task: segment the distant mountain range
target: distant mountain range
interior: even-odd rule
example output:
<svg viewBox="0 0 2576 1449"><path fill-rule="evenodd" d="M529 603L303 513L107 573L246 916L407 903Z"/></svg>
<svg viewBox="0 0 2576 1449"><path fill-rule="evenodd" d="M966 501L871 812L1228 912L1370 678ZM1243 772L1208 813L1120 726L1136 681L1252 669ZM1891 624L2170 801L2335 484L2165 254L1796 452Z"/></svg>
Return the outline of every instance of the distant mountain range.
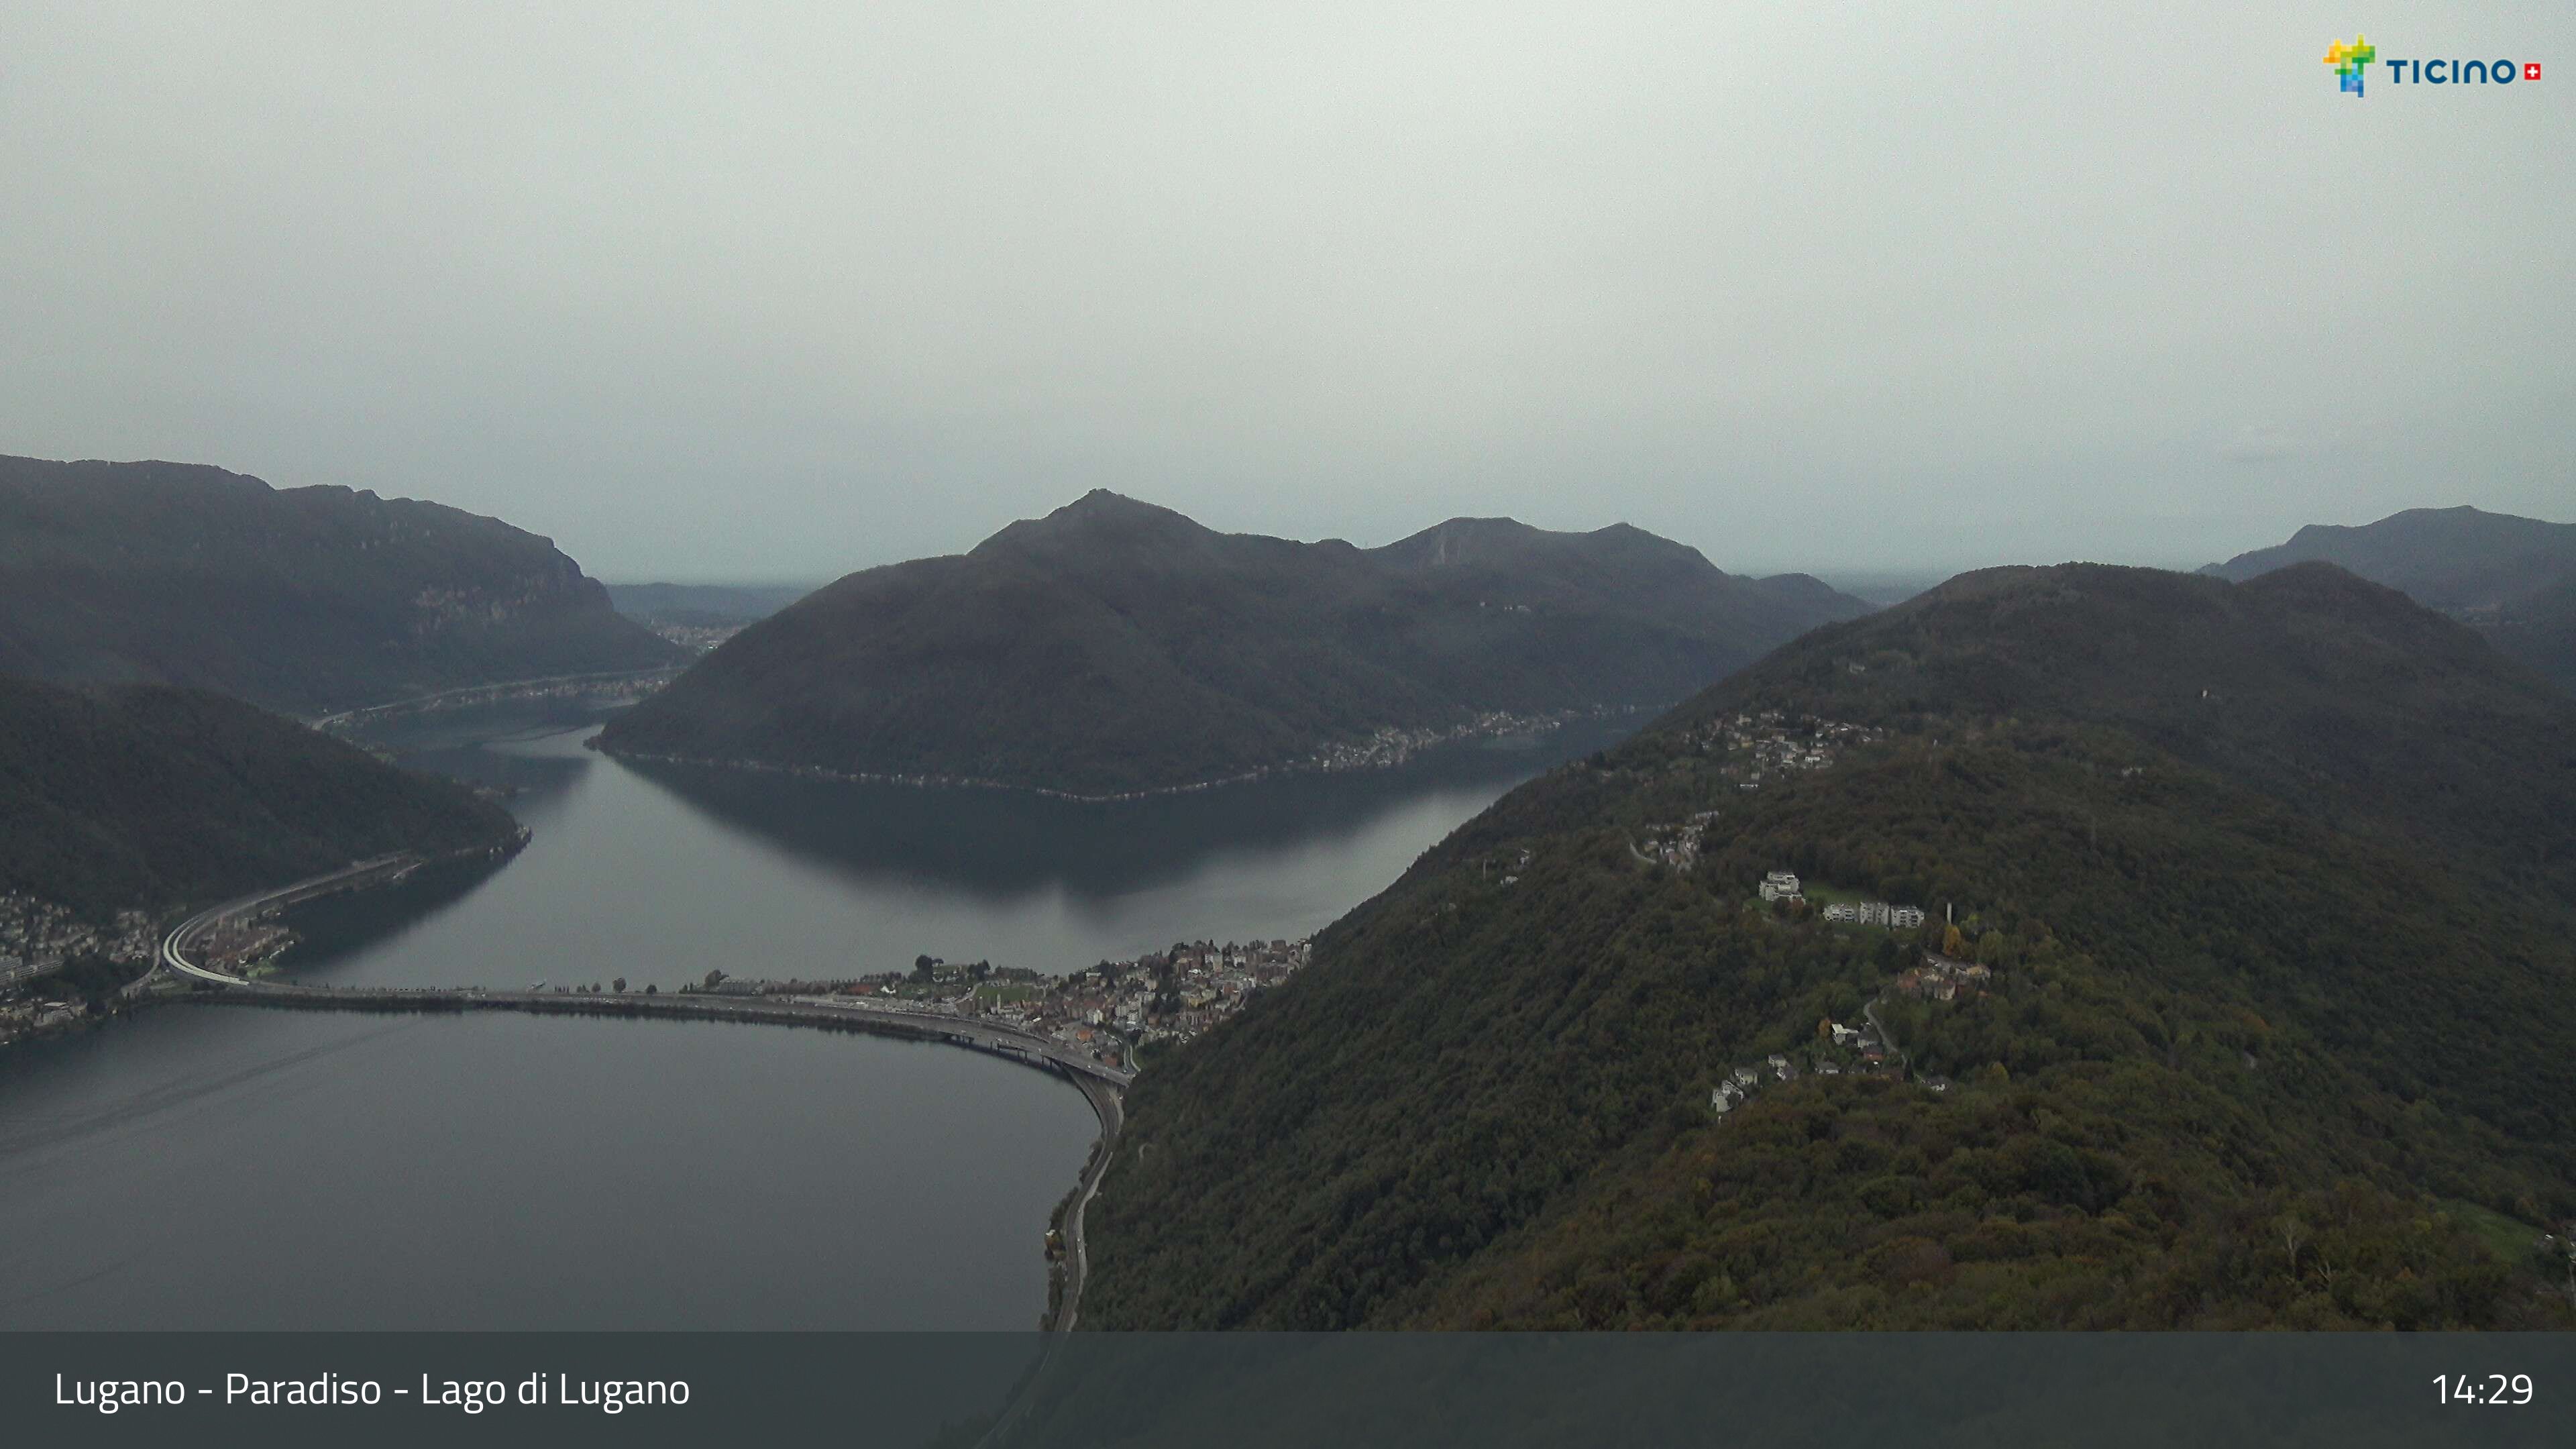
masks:
<svg viewBox="0 0 2576 1449"><path fill-rule="evenodd" d="M1315 761L1323 751L1365 749L1391 731L1441 732L1493 711L1529 715L1602 706L1663 706L1814 626L1867 608L1804 575L1749 580L1720 572L1695 550L1622 525L1587 534L1551 533L1504 519L1456 519L1380 549L1218 533L1172 511L1098 490L1044 518L1012 524L964 555L920 560L850 575L741 633L602 733L601 748L624 753L1004 784L1095 795L1182 786Z"/></svg>
<svg viewBox="0 0 2576 1449"><path fill-rule="evenodd" d="M696 585L655 583L605 585L612 604L620 614L645 624L714 629L741 627L770 616L813 591L811 585Z"/></svg>
<svg viewBox="0 0 2576 1449"><path fill-rule="evenodd" d="M614 610L604 589L544 538L442 505L323 486L278 491L258 479L206 466L153 462L59 462L0 456L0 672L59 681L158 682L207 687L293 714L320 714L464 685L561 674L646 669L678 662L685 653Z"/></svg>
<svg viewBox="0 0 2576 1449"><path fill-rule="evenodd" d="M2282 545L2243 554L2202 571L2238 582L2298 562L2325 561L2386 585L2474 627L2500 649L2576 693L2576 526L2462 508L2406 510L2362 527L2309 525Z"/></svg>
<svg viewBox="0 0 2576 1449"><path fill-rule="evenodd" d="M2576 1208L2576 704L2436 613L2330 565L2305 562L2240 583L2159 571L2077 565L1971 573L1883 613L1814 630L1609 750L1516 789L1316 940L1314 965L1196 1042L1162 1048L1129 1094L1121 1145L1090 1210L1086 1328L2142 1328L2569 1327L2563 1265L2534 1246ZM1921 907L1922 928L1832 924L1820 907L1869 899ZM1763 904L1755 887L1781 869L1799 875L1804 901ZM1717 1087L1753 1082L1722 1114Z"/></svg>
<svg viewBox="0 0 2576 1449"><path fill-rule="evenodd" d="M0 677L0 893L22 892L93 918L127 908L151 911L224 899L396 851L434 853L507 843L518 829L508 812L451 781L395 768L350 745L230 698L205 691L155 686L62 687Z"/></svg>

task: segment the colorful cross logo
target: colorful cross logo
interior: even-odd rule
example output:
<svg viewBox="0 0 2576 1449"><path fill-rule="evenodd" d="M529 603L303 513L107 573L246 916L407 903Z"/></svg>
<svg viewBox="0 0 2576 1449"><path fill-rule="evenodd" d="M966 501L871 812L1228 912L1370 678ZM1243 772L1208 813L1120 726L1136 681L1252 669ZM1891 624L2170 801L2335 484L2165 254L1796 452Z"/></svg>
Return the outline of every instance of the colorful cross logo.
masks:
<svg viewBox="0 0 2576 1449"><path fill-rule="evenodd" d="M2338 41L2332 42L2323 62L2335 70L2341 91L2357 96L2362 95L2366 69L2376 57L2376 47L2367 43L2365 38L2357 34L2355 40L2349 44Z"/></svg>

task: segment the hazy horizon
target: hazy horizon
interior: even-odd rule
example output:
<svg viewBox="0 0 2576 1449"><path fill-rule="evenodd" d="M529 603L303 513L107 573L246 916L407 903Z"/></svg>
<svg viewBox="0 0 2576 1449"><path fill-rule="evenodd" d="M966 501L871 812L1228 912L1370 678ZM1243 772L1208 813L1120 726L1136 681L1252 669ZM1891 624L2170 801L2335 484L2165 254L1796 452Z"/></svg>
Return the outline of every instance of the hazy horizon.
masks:
<svg viewBox="0 0 2576 1449"><path fill-rule="evenodd" d="M1736 565L1686 536L1674 539L1698 549L1725 572L1758 576L1804 573L1850 591L1915 582L1927 584L1984 568L2090 562L2190 571L2288 541L2291 532L2247 542L2210 557L2194 559L2118 556L2105 551L2070 553L2063 557L1996 557L1941 564L1875 566L1830 559L1757 568ZM1004 518L950 546L898 558L875 558L822 574L740 574L677 570L654 573L608 573L592 565L570 539L554 538L555 544L596 580L621 587L663 584L688 587L743 588L820 587L855 572L915 558L964 553L1011 523L1053 512L1046 508L1037 513ZM1302 536L1271 534L1312 543L1336 538L1366 549L1383 546L1453 519L1499 515L1453 514L1377 538L1354 538L1340 532ZM2356 518L2318 517L2297 525L2355 526L2379 521L2395 512L2458 506L2426 502ZM65 459L79 461L199 463L211 460L181 459ZM1569 526L1558 531L1585 532L1629 522L1612 518L1601 524ZM1227 533L1258 533L1262 530L1223 528L1203 517L1194 520ZM430 495L388 494L455 506L451 500ZM274 479L262 479L275 487L331 486L329 479L316 484L283 484ZM2524 516L2558 524L2576 520L2532 513ZM525 528L525 522L499 513L498 520Z"/></svg>
<svg viewBox="0 0 2576 1449"><path fill-rule="evenodd" d="M2563 58L2576 51L2576 14L2431 3L2359 18L2330 7L2011 7L1970 18L1875 5L1747 16L1682 5L1310 7L1264 15L1111 4L1076 14L978 13L940 5L356 13L302 5L93 7L35 0L0 18L0 161L12 179L0 255L0 453L215 463L286 487L327 483L437 500L548 535L603 580L805 581L960 548L1099 486L1171 506L1221 530L1380 544L1458 514L1581 530L1621 521L1691 544L1729 572L1922 575L2066 558L2193 568L2325 523L2453 504L2551 518L2576 491L2576 207L2563 180L2576 103L2568 82L2337 91L2322 52L2359 23L2392 54Z"/></svg>

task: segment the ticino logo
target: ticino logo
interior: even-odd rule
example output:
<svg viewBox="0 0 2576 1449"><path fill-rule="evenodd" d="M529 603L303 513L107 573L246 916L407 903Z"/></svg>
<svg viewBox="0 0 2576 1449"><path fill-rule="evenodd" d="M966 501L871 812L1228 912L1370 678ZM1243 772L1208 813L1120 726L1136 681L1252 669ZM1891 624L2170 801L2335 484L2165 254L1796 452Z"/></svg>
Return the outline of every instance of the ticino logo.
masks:
<svg viewBox="0 0 2576 1449"><path fill-rule="evenodd" d="M2386 66L2389 83L2446 84L2509 84L2516 80L2537 81L2542 77L2542 66L2536 62L2517 63L2509 59L2481 60L2415 60L2379 57L2378 48L2359 35L2351 42L2333 41L2324 57L2324 63L2336 73L2340 92L2358 97L2364 93L2364 79L2374 61Z"/></svg>

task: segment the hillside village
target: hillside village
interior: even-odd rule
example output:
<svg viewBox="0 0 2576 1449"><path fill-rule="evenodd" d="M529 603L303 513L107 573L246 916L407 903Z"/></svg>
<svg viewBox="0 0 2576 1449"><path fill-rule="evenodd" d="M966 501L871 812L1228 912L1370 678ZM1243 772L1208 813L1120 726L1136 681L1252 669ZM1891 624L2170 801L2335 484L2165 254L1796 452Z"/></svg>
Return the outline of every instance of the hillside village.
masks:
<svg viewBox="0 0 2576 1449"><path fill-rule="evenodd" d="M1889 732L1878 728L1811 717L1792 718L1776 710L1722 717L1708 722L1689 736L1693 750L1720 757L1717 774L1741 791L1758 791L1766 779L1830 768L1844 749L1885 741ZM1697 865L1706 829L1722 815L1719 809L1696 812L1686 820L1647 826L1629 847L1641 859L1687 873ZM1888 925L1884 918L1863 923ZM1796 894L1794 877L1787 894ZM1911 924L1921 924L1919 912Z"/></svg>
<svg viewBox="0 0 2576 1449"><path fill-rule="evenodd" d="M1811 1075L1911 1079L1936 1092L1949 1089L1946 1076L1912 1073L1906 1054L1877 1018L1878 1008L1896 998L1946 1005L1964 1002L1996 986L1994 968L1927 950L1918 961L1889 980L1863 1008L1860 1022L1822 1021L1814 1041L1727 1068L1711 1091L1710 1108L1721 1118L1759 1091ZM1754 791L1789 774L1828 769L1847 749L1886 742L1890 731L1852 723L1766 711L1721 717L1702 726L1690 737L1696 751L1719 757L1717 773L1741 791ZM1914 933L1930 919L1921 906L1868 898L1803 882L1794 870L1769 870L1755 888L1755 899L1767 910L1841 927ZM1687 874L1698 868L1723 810L1708 808L1681 820L1646 825L1629 836L1628 849L1637 860ZM1511 865L1488 856L1481 868L1489 878L1502 868L1499 884L1509 887L1530 867L1532 851L1522 847Z"/></svg>
<svg viewBox="0 0 2576 1449"><path fill-rule="evenodd" d="M1761 1062L1735 1065L1711 1091L1710 1109L1722 1118L1765 1085L1790 1082L1808 1073L1820 1076L1854 1075L1906 1081L1911 1067L1906 1055L1877 1019L1877 1010L1891 995L1944 1004L1968 1000L1993 987L1996 974L1989 966L1926 950L1918 963L1900 973L1862 1009L1862 1022L1856 1025L1828 1020L1819 1023L1816 1039L1791 1053L1773 1053ZM1925 924L1926 914L1919 907L1870 900L1832 902L1823 907L1822 918L1837 924L1915 931ZM1808 905L1804 884L1793 871L1768 871L1756 891L1759 900L1769 906L1792 908ZM1945 1092L1950 1084L1947 1076L1924 1074L1912 1078L1931 1091Z"/></svg>
<svg viewBox="0 0 2576 1449"><path fill-rule="evenodd" d="M1810 717L1789 717L1779 710L1720 717L1700 727L1690 737L1694 750L1721 758L1718 773L1742 791L1758 791L1766 779L1831 767L1840 749L1881 742L1888 734L1880 728Z"/></svg>

